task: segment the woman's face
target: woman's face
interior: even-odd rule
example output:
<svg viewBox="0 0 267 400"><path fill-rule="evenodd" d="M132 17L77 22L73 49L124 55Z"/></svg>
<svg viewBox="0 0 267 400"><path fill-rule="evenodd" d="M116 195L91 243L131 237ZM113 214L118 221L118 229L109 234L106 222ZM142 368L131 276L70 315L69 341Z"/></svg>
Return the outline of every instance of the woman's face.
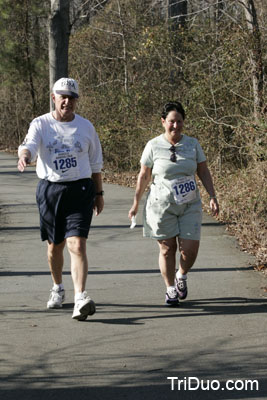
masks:
<svg viewBox="0 0 267 400"><path fill-rule="evenodd" d="M184 120L181 114L174 110L169 112L166 118L166 119L161 118L162 124L165 129L165 134L166 132L167 136L180 138L181 134L183 128Z"/></svg>

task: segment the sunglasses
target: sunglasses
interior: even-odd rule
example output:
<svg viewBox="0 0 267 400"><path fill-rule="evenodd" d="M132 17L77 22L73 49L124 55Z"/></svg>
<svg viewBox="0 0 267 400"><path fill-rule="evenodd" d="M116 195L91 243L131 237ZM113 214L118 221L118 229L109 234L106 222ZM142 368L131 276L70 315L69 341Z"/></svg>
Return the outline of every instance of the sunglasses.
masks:
<svg viewBox="0 0 267 400"><path fill-rule="evenodd" d="M170 159L172 162L176 162L177 160L176 153L176 149L174 145L172 145L169 149L171 152Z"/></svg>

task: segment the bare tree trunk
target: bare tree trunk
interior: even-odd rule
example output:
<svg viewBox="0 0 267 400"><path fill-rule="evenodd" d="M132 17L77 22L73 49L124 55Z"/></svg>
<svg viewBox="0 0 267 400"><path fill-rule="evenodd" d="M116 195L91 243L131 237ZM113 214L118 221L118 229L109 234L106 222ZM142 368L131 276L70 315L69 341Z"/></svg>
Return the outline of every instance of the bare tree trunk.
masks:
<svg viewBox="0 0 267 400"><path fill-rule="evenodd" d="M224 1L220 0L216 0L210 7L210 8L212 11L212 13L214 20L215 25L217 25L220 21L223 15L224 5Z"/></svg>
<svg viewBox="0 0 267 400"><path fill-rule="evenodd" d="M261 37L255 5L253 0L244 0L240 2L244 8L251 39L250 61L251 65L253 86L254 104L254 115L256 120L258 120L263 109L263 91L264 77L262 57L261 41Z"/></svg>
<svg viewBox="0 0 267 400"><path fill-rule="evenodd" d="M69 9L69 0L51 0L51 13L49 21L49 64L50 86L50 90L52 89L54 82L62 77L68 77L68 56L69 38L70 32ZM50 108L52 111L53 105L52 100L50 103Z"/></svg>
<svg viewBox="0 0 267 400"><path fill-rule="evenodd" d="M122 39L123 49L123 54L122 58L124 63L124 88L125 94L127 97L128 93L128 70L127 49L125 35L125 29L123 21L123 17L122 17L120 1L118 0L117 0L118 12L121 26L122 32L122 36L121 34Z"/></svg>
<svg viewBox="0 0 267 400"><path fill-rule="evenodd" d="M214 4L213 14L214 16L214 30L216 34L216 41L217 41L219 37L221 20L223 16L224 2L221 0L216 0L216 1Z"/></svg>
<svg viewBox="0 0 267 400"><path fill-rule="evenodd" d="M36 107L35 90L33 80L33 70L31 56L30 52L29 35L29 19L28 2L26 2L26 7L25 24L26 49L26 55L27 67L29 84L32 101L32 108L33 114L34 116L36 111Z"/></svg>
<svg viewBox="0 0 267 400"><path fill-rule="evenodd" d="M187 7L187 0L168 0L168 19L173 23L174 27L174 29L178 29L180 26L184 27L186 23Z"/></svg>

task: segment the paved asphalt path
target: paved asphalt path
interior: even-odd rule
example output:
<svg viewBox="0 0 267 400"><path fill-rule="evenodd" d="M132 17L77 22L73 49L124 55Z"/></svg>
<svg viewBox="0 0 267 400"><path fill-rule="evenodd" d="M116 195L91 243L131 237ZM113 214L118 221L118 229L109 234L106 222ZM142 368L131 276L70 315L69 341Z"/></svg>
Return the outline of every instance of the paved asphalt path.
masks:
<svg viewBox="0 0 267 400"><path fill-rule="evenodd" d="M73 295L68 253L65 257L64 285L67 291L67 299L62 310L46 310L46 304L51 286L51 279L46 260L46 244L40 241L35 194L37 179L34 168L30 166L23 175L16 170L16 157L5 153L0 153L0 244L1 376L0 399L5 400L48 399L101 400L244 399L267 399L266 353L267 347L266 323L267 299L263 289L266 284L262 275L251 268L254 259L238 249L235 239L227 235L224 227L208 216L204 217L200 254L189 278L189 297L178 308L169 308L164 305L165 290L158 268L158 245L152 240L143 238L140 213L136 229L130 230L127 216L135 190L115 185L105 185L105 211L99 216L94 218L88 242L89 267L88 292L97 304L97 313L84 322L72 321Z"/></svg>

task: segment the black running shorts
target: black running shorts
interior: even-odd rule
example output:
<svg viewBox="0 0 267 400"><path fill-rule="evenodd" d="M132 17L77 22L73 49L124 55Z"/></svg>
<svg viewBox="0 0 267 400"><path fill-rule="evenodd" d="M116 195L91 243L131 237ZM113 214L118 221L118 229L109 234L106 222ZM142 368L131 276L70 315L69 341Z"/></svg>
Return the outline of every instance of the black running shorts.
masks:
<svg viewBox="0 0 267 400"><path fill-rule="evenodd" d="M95 196L95 190L93 181L89 178L70 182L62 182L56 183L45 180L40 180L37 187L36 194L36 199L39 210L40 218L40 228L41 238L43 241L47 240L53 243L58 244L68 237L74 236L85 237L87 239L91 223Z"/></svg>

